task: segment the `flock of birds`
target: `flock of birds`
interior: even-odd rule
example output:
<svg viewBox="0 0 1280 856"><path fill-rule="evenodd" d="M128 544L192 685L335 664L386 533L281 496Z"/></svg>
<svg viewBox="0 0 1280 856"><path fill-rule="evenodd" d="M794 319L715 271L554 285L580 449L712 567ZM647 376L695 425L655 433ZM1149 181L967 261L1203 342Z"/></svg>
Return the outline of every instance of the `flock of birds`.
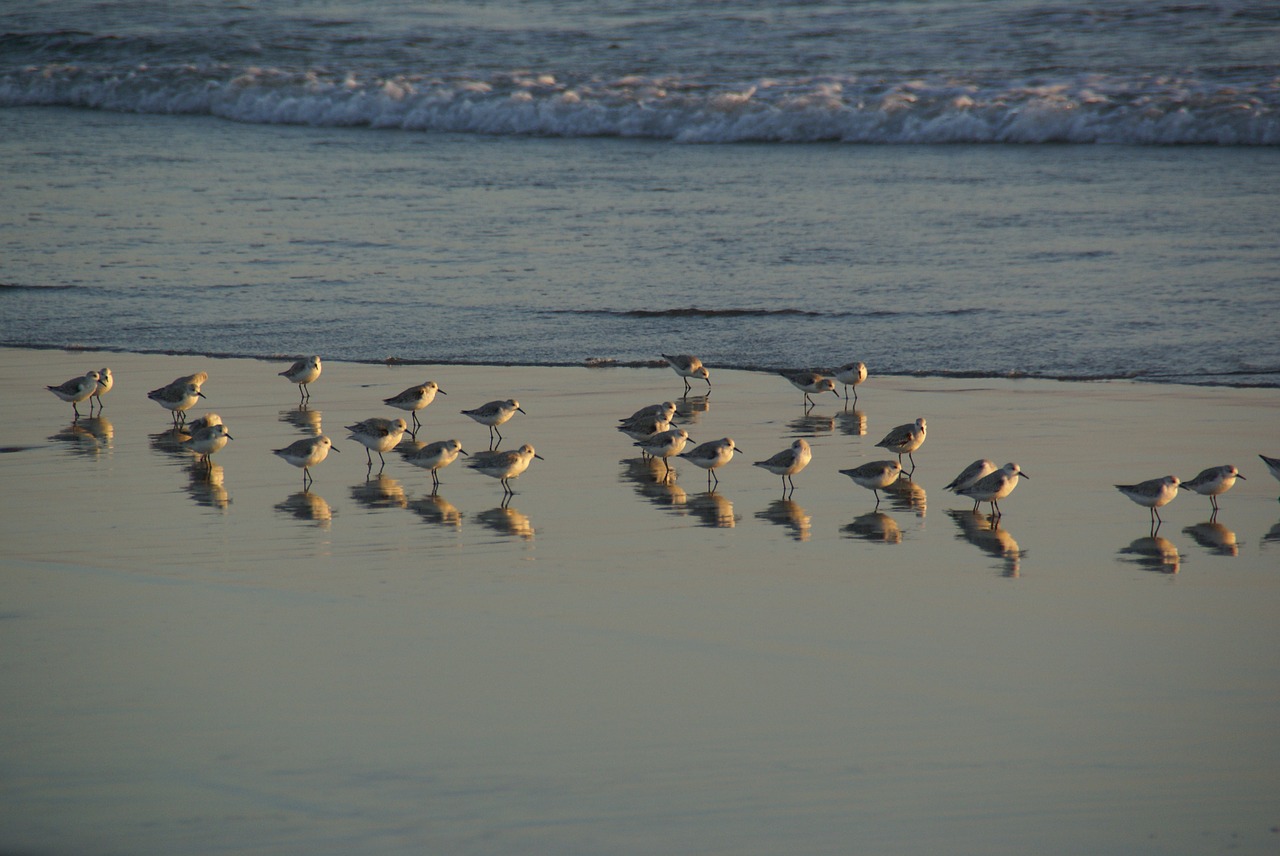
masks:
<svg viewBox="0 0 1280 856"><path fill-rule="evenodd" d="M490 428L490 449L470 455L455 438L415 446L404 455L406 461L432 473L433 492L439 488L439 471L465 455L471 468L500 481L506 502L514 494L509 482L524 473L535 458L543 460L529 443L509 452L495 448L503 440L500 427L523 410L516 399L495 400L461 413ZM673 423L678 405L668 401L644 407L619 421L618 430L630 436L643 457L662 460L665 480L674 475L669 460L677 456L707 471L709 492L720 484L716 472L742 451L729 436L685 449L691 440L687 430ZM207 372L181 377L146 394L172 414L174 426L185 430L184 446L205 466L212 467L211 457L233 439L217 413L186 423L186 412L200 400ZM421 424L417 413L445 392L432 380L385 399L384 404L407 412L412 420L373 417L348 426L349 438L364 446L370 470L374 451L385 468L384 453L398 447L406 434L414 438ZM1153 534L1162 521L1157 510L1174 500L1180 487L1210 497L1214 516L1219 508L1217 498L1245 478L1233 464L1207 468L1186 482L1173 475L1115 487L1134 502L1150 509ZM927 421L922 417L891 430L876 444L898 458L873 461L839 471L858 485L874 492L878 509L881 491L915 470L914 454L927 439ZM993 523L1003 515L998 502L1010 495L1027 473L1015 462L999 466L987 459L978 459L944 487L974 501L974 511L987 502ZM850 362L829 375L811 371L779 373L804 394L805 406L813 406L812 395L830 392L839 398L838 383L857 401L857 388L868 376L864 362ZM76 420L80 419L79 404L89 401L90 417L114 384L111 368L102 368L47 388L60 399L72 404ZM321 433L272 452L303 472L304 490L312 483L310 471L337 450L329 437ZM781 478L785 497L795 489L794 478L813 460L810 445L802 437L771 457L753 464ZM323 366L319 355L301 359L278 374L298 386L301 407L310 400L309 386L321 377ZM697 356L662 354L663 358L683 380L686 397L691 390L690 378L704 380L710 393L710 372ZM1259 455L1273 475L1280 480L1280 459ZM911 469L902 464L905 454Z"/></svg>

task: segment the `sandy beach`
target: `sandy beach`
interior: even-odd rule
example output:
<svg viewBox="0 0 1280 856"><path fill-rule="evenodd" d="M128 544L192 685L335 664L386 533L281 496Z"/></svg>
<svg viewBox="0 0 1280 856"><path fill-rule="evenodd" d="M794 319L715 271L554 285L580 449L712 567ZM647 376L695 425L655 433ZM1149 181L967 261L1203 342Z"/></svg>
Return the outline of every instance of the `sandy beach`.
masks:
<svg viewBox="0 0 1280 856"><path fill-rule="evenodd" d="M1280 820L1280 746L1274 738L1280 679L1280 489L1257 455L1280 456L1280 397L1266 389L871 376L855 408L828 394L807 414L800 393L777 375L712 370L713 392L680 420L698 442L732 436L742 450L708 493L705 473L682 460L673 483L661 484L614 424L640 406L680 396L682 381L668 369L373 365L328 361L304 411L280 361L7 348L0 351L4 718L9 731L0 780L0 850L48 853L837 853L1274 852ZM399 416L381 400L426 379L445 390L421 415L420 441L457 438L469 452L488 448L488 430L458 412L493 399L517 398L526 412L503 426L505 450L530 442L539 453L505 508L499 483L455 462L432 497L430 475L391 453L380 475L342 426L372 416ZM192 417L218 412L234 437L207 476L165 438L171 419L145 392L196 370L210 373ZM1211 522L1209 498L1181 492L1151 539L1148 513L1112 486L1230 463L1245 473ZM890 456L873 445L892 428L921 416L930 428L912 480L876 500L837 470ZM977 457L1019 462L1029 476L1006 501L998 528L942 487ZM105 365L117 376L101 419L80 419L44 388ZM314 470L314 485L271 452L319 429L341 450ZM784 502L779 478L755 466L799 437L813 444L813 460Z"/></svg>

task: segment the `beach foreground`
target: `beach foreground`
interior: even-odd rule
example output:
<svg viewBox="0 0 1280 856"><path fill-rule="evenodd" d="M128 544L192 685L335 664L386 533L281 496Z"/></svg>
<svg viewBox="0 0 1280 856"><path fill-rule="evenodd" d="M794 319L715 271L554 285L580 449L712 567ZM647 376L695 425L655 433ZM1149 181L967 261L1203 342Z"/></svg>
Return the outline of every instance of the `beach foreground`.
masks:
<svg viewBox="0 0 1280 856"><path fill-rule="evenodd" d="M374 852L556 853L1123 852L1273 851L1279 839L1280 747L1273 736L1279 694L1280 488L1256 456L1280 456L1280 400L1273 389L876 377L874 365L856 408L828 393L806 414L798 390L776 375L712 370L713 392L680 421L699 442L731 436L742 449L707 493L705 472L679 460L675 482L660 484L615 423L640 406L680 396L683 383L671 370L327 364L304 411L280 361L0 348L0 470L4 552L0 663L6 683L0 850L49 853ZM526 410L502 427L505 450L530 442L539 452L505 506L499 482L455 462L432 497L430 475L389 452L381 477L342 427L371 416L400 417L381 400L429 379L446 392L421 413L420 441L458 438L469 453L488 448L488 431L458 411L513 397ZM206 475L168 441L169 416L145 392L196 370L210 373L194 417L217 411L234 437ZM1112 486L1231 462L1245 474L1210 522L1210 499L1182 492L1152 538L1148 514ZM874 445L888 430L923 415L929 422L914 478L880 503L837 470L892 456ZM1005 500L998 528L942 487L977 457L1018 462L1030 476ZM106 365L117 377L100 420L79 419L43 387ZM301 473L270 452L321 429L338 446L304 492ZM779 478L755 466L799 437L813 445L813 460L784 502Z"/></svg>

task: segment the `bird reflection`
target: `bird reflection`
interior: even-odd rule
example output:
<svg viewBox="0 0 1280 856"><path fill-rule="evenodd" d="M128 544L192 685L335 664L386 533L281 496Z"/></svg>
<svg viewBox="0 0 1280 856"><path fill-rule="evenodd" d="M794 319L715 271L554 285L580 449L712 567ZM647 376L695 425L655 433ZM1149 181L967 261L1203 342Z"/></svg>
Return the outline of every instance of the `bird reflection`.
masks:
<svg viewBox="0 0 1280 856"><path fill-rule="evenodd" d="M433 493L408 503L408 508L418 514L425 522L438 525L449 526L459 530L462 525L462 514L458 508L438 494Z"/></svg>
<svg viewBox="0 0 1280 856"><path fill-rule="evenodd" d="M666 469L661 459L655 458L632 458L618 461L622 468L621 479L639 484L647 484L666 480Z"/></svg>
<svg viewBox="0 0 1280 856"><path fill-rule="evenodd" d="M700 525L716 528L732 528L736 526L737 518L731 501L718 492L711 491L699 494L687 499L685 506L689 513L698 519Z"/></svg>
<svg viewBox="0 0 1280 856"><path fill-rule="evenodd" d="M923 487L913 481L905 473L895 481L882 489L886 495L891 507L899 510L915 512L918 517L924 518L927 510L927 496Z"/></svg>
<svg viewBox="0 0 1280 856"><path fill-rule="evenodd" d="M300 520L311 521L316 523L324 528L328 528L334 514L329 504L320 496L305 490L293 494L275 506L276 510L282 513L291 515Z"/></svg>
<svg viewBox="0 0 1280 856"><path fill-rule="evenodd" d="M852 436L864 436L867 432L867 417L864 411L846 409L836 414L835 418L841 433Z"/></svg>
<svg viewBox="0 0 1280 856"><path fill-rule="evenodd" d="M303 406L293 409L280 411L279 421L289 424L306 434L316 436L321 435L321 411L313 410Z"/></svg>
<svg viewBox="0 0 1280 856"><path fill-rule="evenodd" d="M999 526L999 520L970 509L949 509L947 513L961 530L958 537L972 544L993 557L1003 560L1004 574L1009 577L1018 577L1020 572L1020 559L1023 553L1016 541L1007 530Z"/></svg>
<svg viewBox="0 0 1280 856"><path fill-rule="evenodd" d="M158 452L184 458L188 457L190 453L185 443L190 439L191 435L182 427L172 427L162 432L149 435L151 448Z"/></svg>
<svg viewBox="0 0 1280 856"><path fill-rule="evenodd" d="M1151 535L1134 540L1130 545L1118 551L1122 561L1132 562L1147 570L1169 574L1178 574L1181 557L1175 545L1168 540L1157 535Z"/></svg>
<svg viewBox="0 0 1280 856"><path fill-rule="evenodd" d="M81 419L72 423L65 428L50 436L50 440L69 444L69 451L79 454L94 456L111 448L114 437L114 428L111 422L103 417L95 416Z"/></svg>
<svg viewBox="0 0 1280 856"><path fill-rule="evenodd" d="M379 472L361 484L352 485L351 492L352 498L361 504L371 509L396 508L405 508L409 504L405 492L400 482Z"/></svg>
<svg viewBox="0 0 1280 856"><path fill-rule="evenodd" d="M195 462L189 469L190 480L186 490L197 504L208 507L224 509L230 504L229 494L224 485L225 470L221 465L213 463Z"/></svg>
<svg viewBox="0 0 1280 856"><path fill-rule="evenodd" d="M1280 542L1280 522L1276 522L1262 538L1262 544L1266 544L1269 542Z"/></svg>
<svg viewBox="0 0 1280 856"><path fill-rule="evenodd" d="M847 537L860 539L878 543L896 544L902 542L903 534L899 526L893 518L882 512L874 511L856 517L852 522L841 528L841 532Z"/></svg>
<svg viewBox="0 0 1280 856"><path fill-rule="evenodd" d="M474 517L480 524L502 535L519 537L527 541L533 540L535 530L528 516L504 504L497 507L479 513ZM509 501L509 497L504 501Z"/></svg>
<svg viewBox="0 0 1280 856"><path fill-rule="evenodd" d="M1214 554L1225 556L1238 556L1239 550L1236 534L1231 530L1211 517L1209 521L1185 527L1182 532L1188 535L1201 547Z"/></svg>
<svg viewBox="0 0 1280 856"><path fill-rule="evenodd" d="M811 517L799 504L790 499L778 499L773 501L763 510L756 513L755 517L789 528L791 537L799 541L807 541L811 534Z"/></svg>
<svg viewBox="0 0 1280 856"><path fill-rule="evenodd" d="M677 421L683 423L689 422L697 423L701 414L709 411L709 398L706 394L697 396L687 396L678 400L676 412Z"/></svg>
<svg viewBox="0 0 1280 856"><path fill-rule="evenodd" d="M823 434L831 434L835 428L835 417L818 414L812 414L807 409L805 415L787 422L787 426L791 436L814 437Z"/></svg>

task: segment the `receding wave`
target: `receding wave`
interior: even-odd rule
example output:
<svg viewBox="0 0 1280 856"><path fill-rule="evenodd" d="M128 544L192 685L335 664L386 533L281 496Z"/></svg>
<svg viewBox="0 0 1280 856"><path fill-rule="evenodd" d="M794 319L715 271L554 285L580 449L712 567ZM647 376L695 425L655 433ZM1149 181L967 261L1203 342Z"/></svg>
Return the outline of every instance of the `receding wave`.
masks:
<svg viewBox="0 0 1280 856"><path fill-rule="evenodd" d="M573 309L547 310L547 314L586 315L605 316L623 318L730 318L749 317L772 318L792 316L798 317L851 318L880 318L938 316L952 317L991 312L983 308L965 308L930 311L858 310L817 311L794 308L769 309L684 307L652 310L640 309Z"/></svg>
<svg viewBox="0 0 1280 856"><path fill-rule="evenodd" d="M564 79L552 74L506 74L490 76L404 74L372 75L192 64L149 64L124 68L55 64L26 66L0 77L0 106L63 106L138 113L211 115L247 123L380 128L499 135L653 138L689 143L773 142L912 143L1107 143L1145 145L1280 145L1280 86L1275 78L1227 74L1214 79L1189 75L1074 75L1056 79L1019 80L947 77L891 80L828 76L713 83L674 76Z"/></svg>

